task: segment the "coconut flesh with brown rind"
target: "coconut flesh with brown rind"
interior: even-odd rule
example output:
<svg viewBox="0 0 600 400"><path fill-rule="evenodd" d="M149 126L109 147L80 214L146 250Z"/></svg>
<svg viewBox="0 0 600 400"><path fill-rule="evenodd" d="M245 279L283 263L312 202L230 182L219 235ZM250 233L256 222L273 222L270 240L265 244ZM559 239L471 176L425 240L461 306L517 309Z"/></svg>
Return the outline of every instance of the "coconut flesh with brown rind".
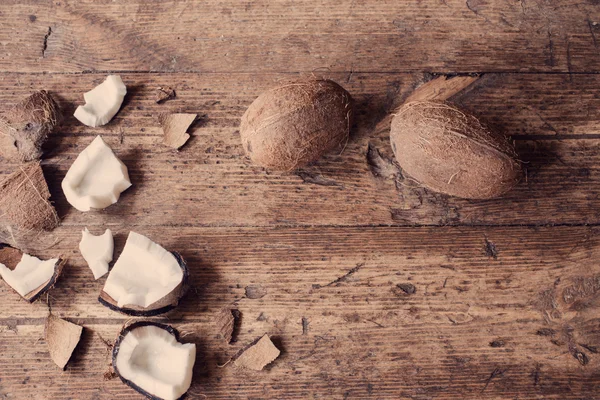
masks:
<svg viewBox="0 0 600 400"><path fill-rule="evenodd" d="M522 170L514 146L506 136L493 131L482 123L474 116L444 102L417 101L403 104L396 112L391 125L390 139L395 156L404 173L432 190L454 196L471 199L487 199L500 196L515 186L521 178Z"/></svg>
<svg viewBox="0 0 600 400"><path fill-rule="evenodd" d="M80 340L83 331L83 327L67 321L50 314L46 320L45 329L45 338L51 358L60 368L64 370L74 351Z"/></svg>
<svg viewBox="0 0 600 400"><path fill-rule="evenodd" d="M264 92L249 106L241 120L240 133L244 150L254 163L270 169L288 171L304 166L316 160L325 153L337 147L341 150L348 141L352 118L352 99L349 93L338 84L330 80L311 79L287 84Z"/></svg>
<svg viewBox="0 0 600 400"><path fill-rule="evenodd" d="M61 118L59 107L56 102L47 91L43 90L34 93L13 107L0 118L0 155L8 159L24 162L35 160L40 158L42 154L42 145L58 124Z"/></svg>

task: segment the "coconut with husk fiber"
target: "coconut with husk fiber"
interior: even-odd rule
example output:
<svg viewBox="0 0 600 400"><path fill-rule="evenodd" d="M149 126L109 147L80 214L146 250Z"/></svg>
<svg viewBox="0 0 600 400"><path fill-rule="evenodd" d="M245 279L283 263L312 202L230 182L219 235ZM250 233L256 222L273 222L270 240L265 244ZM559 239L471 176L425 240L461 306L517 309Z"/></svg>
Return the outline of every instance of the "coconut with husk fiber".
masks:
<svg viewBox="0 0 600 400"><path fill-rule="evenodd" d="M341 150L348 140L352 116L352 99L349 93L338 84L330 80L313 79L288 84L264 92L250 105L241 120L240 133L244 150L254 163L273 170L288 171L304 166L318 159L325 153L337 148Z"/></svg>
<svg viewBox="0 0 600 400"><path fill-rule="evenodd" d="M60 121L60 113L58 105L47 91L42 90L34 93L13 107L0 118L0 155L8 159L23 162L39 159L42 154L42 146L48 136L55 128Z"/></svg>
<svg viewBox="0 0 600 400"><path fill-rule="evenodd" d="M521 177L522 171L514 146L507 137L490 129L472 115L446 103L427 101L413 101L405 104L397 110L391 124L390 139L395 156L404 173L432 190L454 196L471 199L487 199L500 196L515 186Z"/></svg>

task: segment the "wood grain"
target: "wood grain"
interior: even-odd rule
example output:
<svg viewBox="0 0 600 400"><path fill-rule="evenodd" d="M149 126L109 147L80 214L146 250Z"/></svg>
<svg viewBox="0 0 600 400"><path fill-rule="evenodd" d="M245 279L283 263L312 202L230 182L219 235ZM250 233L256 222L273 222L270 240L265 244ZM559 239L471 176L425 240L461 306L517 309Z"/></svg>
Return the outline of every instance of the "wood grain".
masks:
<svg viewBox="0 0 600 400"><path fill-rule="evenodd" d="M319 68L328 68L333 71L388 72L417 71L460 72L597 72L599 63L600 13L594 0L507 1L457 0L425 0L417 2L346 0L328 2L277 0L244 1L134 1L122 2L85 0L39 1L7 0L0 7L3 23L0 27L0 70L26 72L71 72L105 70L224 72L309 72Z"/></svg>

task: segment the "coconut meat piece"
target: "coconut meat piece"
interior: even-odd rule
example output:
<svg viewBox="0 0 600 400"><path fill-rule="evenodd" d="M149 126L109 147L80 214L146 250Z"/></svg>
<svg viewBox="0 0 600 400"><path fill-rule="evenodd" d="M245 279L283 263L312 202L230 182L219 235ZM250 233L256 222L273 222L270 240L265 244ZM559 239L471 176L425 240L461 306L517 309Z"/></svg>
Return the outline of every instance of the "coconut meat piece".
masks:
<svg viewBox="0 0 600 400"><path fill-rule="evenodd" d="M107 228L103 235L96 236L90 233L86 226L85 231L82 231L82 238L79 244L79 248L82 255L91 270L96 280L106 274L109 269L109 263L113 260L114 242L112 232Z"/></svg>
<svg viewBox="0 0 600 400"><path fill-rule="evenodd" d="M117 202L122 192L131 186L127 168L115 155L110 147L98 135L87 148L80 153L68 171L61 185L67 200L71 205L80 211L88 211L93 208L102 209Z"/></svg>
<svg viewBox="0 0 600 400"><path fill-rule="evenodd" d="M146 237L134 232L130 232L123 251L109 274L104 287L104 292L117 302L117 307L132 306L147 307L171 293L183 280L184 274L177 260L174 255Z"/></svg>
<svg viewBox="0 0 600 400"><path fill-rule="evenodd" d="M20 261L12 271L6 266L0 262L0 274L7 284L23 297L49 281L52 277L55 271L55 267L59 260L58 258L47 260L41 260L38 258L24 253Z"/></svg>
<svg viewBox="0 0 600 400"><path fill-rule="evenodd" d="M109 75L104 82L84 94L85 105L77 108L74 115L79 121L88 126L92 127L96 127L104 125L110 121L116 114L120 108L127 91L125 86L119 75Z"/></svg>
<svg viewBox="0 0 600 400"><path fill-rule="evenodd" d="M148 325L138 327L128 332L121 341L116 355L115 365L119 375L124 379L148 393L164 400L174 400L180 398L190 388L196 353L195 344L188 343L184 344L178 342L175 336L166 330L155 325Z"/></svg>

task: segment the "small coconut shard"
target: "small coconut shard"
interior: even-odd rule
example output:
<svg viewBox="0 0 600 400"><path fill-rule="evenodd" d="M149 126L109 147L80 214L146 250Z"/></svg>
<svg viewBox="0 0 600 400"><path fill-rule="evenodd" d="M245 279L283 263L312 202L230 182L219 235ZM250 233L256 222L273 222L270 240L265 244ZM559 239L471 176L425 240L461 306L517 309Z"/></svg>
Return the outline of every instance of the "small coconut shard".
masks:
<svg viewBox="0 0 600 400"><path fill-rule="evenodd" d="M180 399L187 392L191 385L196 354L195 343L179 343L179 334L173 327L148 321L142 321L131 324L123 329L114 345L112 361L114 370L123 382L138 392L152 399L167 400Z"/></svg>
<svg viewBox="0 0 600 400"><path fill-rule="evenodd" d="M280 354L280 350L274 345L267 334L263 335L256 343L248 348L234 361L234 365L240 367L258 371L262 370L267 365L274 361Z"/></svg>
<svg viewBox="0 0 600 400"><path fill-rule="evenodd" d="M106 124L114 117L121 107L124 98L127 92L126 87L119 75L109 75L104 82L84 94L85 105L77 108L74 114L75 118L85 125L92 127L98 127Z"/></svg>
<svg viewBox="0 0 600 400"><path fill-rule="evenodd" d="M107 228L103 235L96 236L91 234L87 228L82 233L82 238L79 244L79 248L82 255L92 272L96 280L105 275L109 269L109 263L113 260L114 242L112 232Z"/></svg>
<svg viewBox="0 0 600 400"><path fill-rule="evenodd" d="M0 118L0 155L7 159L25 162L36 160L42 156L42 146L48 137L54 130L61 120L60 107L47 91L42 90L34 93L16 105Z"/></svg>
<svg viewBox="0 0 600 400"><path fill-rule="evenodd" d="M218 336L223 339L226 343L230 343L232 341L235 324L235 320L234 315L232 310L228 308L224 308L218 312L215 318L215 324L218 332Z"/></svg>
<svg viewBox="0 0 600 400"><path fill-rule="evenodd" d="M474 116L446 103L426 101L415 101L404 105L397 110L392 121L390 136L392 147L396 158L403 172L430 189L453 196L470 199L488 199L501 196L514 187L521 178L522 172L513 143L505 136L492 130L483 124Z"/></svg>
<svg viewBox="0 0 600 400"><path fill-rule="evenodd" d="M290 171L315 161L324 154L337 148L338 152L342 151L349 138L349 134L352 123L352 99L349 93L335 82L328 80L313 79L292 83L269 90L260 95L249 107L241 119L240 132L243 148L253 162L269 169L284 171Z"/></svg>
<svg viewBox="0 0 600 400"><path fill-rule="evenodd" d="M187 130L197 117L197 114L175 113L177 114L162 114L158 117L164 134L163 143L165 145L173 148L178 149L184 145L190 137Z"/></svg>
<svg viewBox="0 0 600 400"><path fill-rule="evenodd" d="M33 302L54 285L59 277L64 266L64 261L59 258L47 260L42 260L36 257L23 253L19 250L0 243L0 275L5 282L22 297L29 302Z"/></svg>
<svg viewBox="0 0 600 400"><path fill-rule="evenodd" d="M110 147L98 135L87 148L80 153L68 171L62 182L62 188L68 202L79 211L87 212L93 209L103 209L119 201L120 194L131 186L127 167L116 156Z"/></svg>
<svg viewBox="0 0 600 400"><path fill-rule="evenodd" d="M156 92L156 103L160 104L176 97L176 93L174 89L170 87L159 87Z"/></svg>
<svg viewBox="0 0 600 400"><path fill-rule="evenodd" d="M82 327L50 314L46 320L45 327L45 338L51 358L62 370L64 370L74 351L81 338L83 327Z"/></svg>
<svg viewBox="0 0 600 400"><path fill-rule="evenodd" d="M0 183L0 210L2 215L11 225L24 230L42 231L43 230L49 231L57 227L60 221L55 209L49 201L50 193L39 162L33 162L18 167L16 171L7 177L4 181Z"/></svg>
<svg viewBox="0 0 600 400"><path fill-rule="evenodd" d="M188 277L188 269L185 262L178 253L168 251L144 236L134 232L130 232L123 251L109 274L99 300L104 305L116 311L135 316L152 316L166 312L177 306L187 289Z"/></svg>

